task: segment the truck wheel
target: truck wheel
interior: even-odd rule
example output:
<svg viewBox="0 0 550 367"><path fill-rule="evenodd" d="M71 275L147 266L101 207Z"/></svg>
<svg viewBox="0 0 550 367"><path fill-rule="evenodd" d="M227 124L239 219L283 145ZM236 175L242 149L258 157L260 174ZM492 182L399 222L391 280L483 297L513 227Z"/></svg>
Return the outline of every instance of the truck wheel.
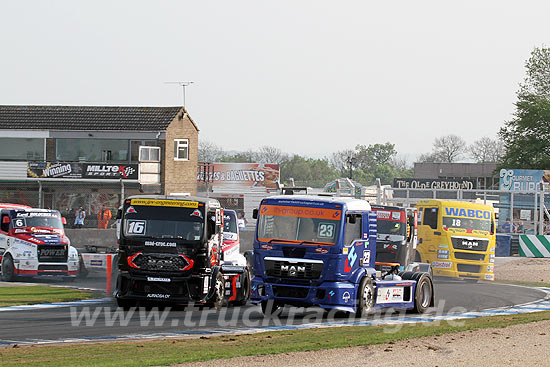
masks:
<svg viewBox="0 0 550 367"><path fill-rule="evenodd" d="M249 270L246 270L243 274L241 280L241 286L242 298L234 303L234 305L239 306L245 306L248 302L250 298L250 274Z"/></svg>
<svg viewBox="0 0 550 367"><path fill-rule="evenodd" d="M414 305L413 311L416 313L424 313L429 307L431 303L433 292L433 285L431 279L427 273L416 273L419 274L415 277L417 281L415 292Z"/></svg>
<svg viewBox="0 0 550 367"><path fill-rule="evenodd" d="M218 311L221 307L223 302L224 296L224 280L223 276L220 271L219 273L218 271L216 278L214 286L215 287L214 292L214 293L211 298L207 302L208 306L215 308Z"/></svg>
<svg viewBox="0 0 550 367"><path fill-rule="evenodd" d="M376 298L375 291L372 279L365 275L361 281L358 289L357 310L356 314L359 318L366 316L374 310L375 300Z"/></svg>
<svg viewBox="0 0 550 367"><path fill-rule="evenodd" d="M136 305L136 302L133 300L126 299L116 298L117 306L124 309L124 310L128 310Z"/></svg>
<svg viewBox="0 0 550 367"><path fill-rule="evenodd" d="M10 282L15 280L15 270L13 261L10 254L9 256L9 254L3 257L2 266L2 279L3 281Z"/></svg>

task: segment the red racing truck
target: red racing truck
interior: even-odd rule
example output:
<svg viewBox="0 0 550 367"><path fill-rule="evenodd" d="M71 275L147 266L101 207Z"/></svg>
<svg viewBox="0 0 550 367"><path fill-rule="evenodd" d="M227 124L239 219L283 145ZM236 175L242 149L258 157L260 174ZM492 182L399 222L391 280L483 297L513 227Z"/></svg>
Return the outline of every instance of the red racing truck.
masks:
<svg viewBox="0 0 550 367"><path fill-rule="evenodd" d="M57 210L39 209L23 205L9 204L0 204L0 269L2 281L14 281L17 277L48 276L55 276L64 277L69 280L76 278L79 270L79 262L78 251L70 245L70 242L64 231L64 225L66 221Z"/></svg>

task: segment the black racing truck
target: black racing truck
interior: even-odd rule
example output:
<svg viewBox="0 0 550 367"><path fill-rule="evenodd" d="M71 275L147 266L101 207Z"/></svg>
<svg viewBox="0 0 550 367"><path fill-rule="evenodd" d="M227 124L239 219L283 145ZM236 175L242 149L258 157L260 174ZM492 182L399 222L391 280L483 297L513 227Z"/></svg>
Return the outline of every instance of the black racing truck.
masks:
<svg viewBox="0 0 550 367"><path fill-rule="evenodd" d="M242 287L225 292L223 278L248 273L246 266L223 264L223 210L216 199L182 196L138 195L127 198L117 213L118 224L118 277L114 295L120 307L128 308L144 301L159 301L164 303L183 304L194 302L207 306L219 308L223 301L224 295L238 302L243 297L248 298L249 294ZM238 293L234 298L233 291Z"/></svg>
<svg viewBox="0 0 550 367"><path fill-rule="evenodd" d="M416 249L418 242L418 214L416 208L406 208L395 206L371 205L372 210L376 213L377 221L377 232L376 245L377 261L379 265L376 266L377 270L387 271L393 266L398 265L401 271L420 271L427 272L433 275L429 264L420 262Z"/></svg>

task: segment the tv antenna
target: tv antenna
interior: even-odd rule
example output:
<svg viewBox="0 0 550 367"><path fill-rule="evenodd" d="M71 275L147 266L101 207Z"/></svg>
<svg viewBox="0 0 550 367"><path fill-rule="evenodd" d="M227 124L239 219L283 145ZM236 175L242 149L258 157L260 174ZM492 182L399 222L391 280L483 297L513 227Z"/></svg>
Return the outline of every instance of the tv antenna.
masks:
<svg viewBox="0 0 550 367"><path fill-rule="evenodd" d="M168 81L170 82L165 82L165 84L177 84L181 86L183 91L183 107L185 108L186 97L186 93L185 88L190 85L194 83L193 81Z"/></svg>

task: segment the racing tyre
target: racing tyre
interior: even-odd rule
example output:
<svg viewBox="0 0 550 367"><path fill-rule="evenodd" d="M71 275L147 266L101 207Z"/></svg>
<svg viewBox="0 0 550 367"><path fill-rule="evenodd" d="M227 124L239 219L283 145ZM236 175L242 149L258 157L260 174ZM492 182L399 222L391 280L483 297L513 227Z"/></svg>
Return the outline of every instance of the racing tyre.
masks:
<svg viewBox="0 0 550 367"><path fill-rule="evenodd" d="M3 281L10 282L15 280L15 270L13 260L10 254L4 256L2 263L2 277L1 277Z"/></svg>
<svg viewBox="0 0 550 367"><path fill-rule="evenodd" d="M250 298L250 272L251 271L247 270L243 273L240 283L241 283L241 287L242 297L239 301L234 302L235 307L236 306L245 306L248 302Z"/></svg>
<svg viewBox="0 0 550 367"><path fill-rule="evenodd" d="M374 287L373 282L371 278L365 275L361 281L359 287L357 303L357 310L356 314L359 318L364 317L369 314L373 312L375 304L376 296Z"/></svg>
<svg viewBox="0 0 550 367"><path fill-rule="evenodd" d="M427 273L416 273L414 277L417 282L415 291L414 300L414 305L413 312L418 313L424 313L430 306L432 300L433 294L433 285L431 279Z"/></svg>
<svg viewBox="0 0 550 367"><path fill-rule="evenodd" d="M283 306L279 304L273 300L270 300L266 301L261 301L261 308L264 315L268 317L278 316L282 311Z"/></svg>
<svg viewBox="0 0 550 367"><path fill-rule="evenodd" d="M211 297L207 302L208 306L212 307L218 310L221 308L223 302L224 294L224 283L225 285L224 279L222 274L218 271L215 281L214 287L215 287L213 294Z"/></svg>

